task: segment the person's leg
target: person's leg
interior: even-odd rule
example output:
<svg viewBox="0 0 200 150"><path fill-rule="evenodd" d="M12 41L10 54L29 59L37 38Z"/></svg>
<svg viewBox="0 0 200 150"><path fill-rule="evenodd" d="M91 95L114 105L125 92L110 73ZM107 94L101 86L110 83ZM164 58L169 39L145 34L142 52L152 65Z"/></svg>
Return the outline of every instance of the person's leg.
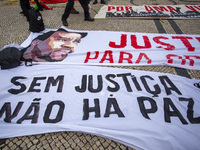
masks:
<svg viewBox="0 0 200 150"><path fill-rule="evenodd" d="M87 0L79 0L79 2L81 5L84 11L85 22L86 21L94 21L94 19L90 17L89 9Z"/></svg>
<svg viewBox="0 0 200 150"><path fill-rule="evenodd" d="M62 21L63 25L68 26L68 25L67 21L66 21L69 16L74 5L74 0L68 0L68 1L65 8L64 14L62 16Z"/></svg>
<svg viewBox="0 0 200 150"><path fill-rule="evenodd" d="M74 0L68 0L68 1L65 8L64 14L62 15L62 19L67 19L69 16L74 5Z"/></svg>
<svg viewBox="0 0 200 150"><path fill-rule="evenodd" d="M19 12L24 14L24 7L25 3L24 0L20 0L20 5L22 12Z"/></svg>
<svg viewBox="0 0 200 150"><path fill-rule="evenodd" d="M38 7L38 10L43 11L43 7L42 6L39 2L38 0L34 0Z"/></svg>
<svg viewBox="0 0 200 150"><path fill-rule="evenodd" d="M71 11L71 14L79 14L79 12L73 7Z"/></svg>
<svg viewBox="0 0 200 150"><path fill-rule="evenodd" d="M30 9L30 7L29 0L20 0L20 4L22 11L22 13L26 16L27 20L28 22L29 20L29 16L28 9Z"/></svg>
<svg viewBox="0 0 200 150"><path fill-rule="evenodd" d="M26 7L27 9L31 9L31 7L29 1L30 0L25 0Z"/></svg>

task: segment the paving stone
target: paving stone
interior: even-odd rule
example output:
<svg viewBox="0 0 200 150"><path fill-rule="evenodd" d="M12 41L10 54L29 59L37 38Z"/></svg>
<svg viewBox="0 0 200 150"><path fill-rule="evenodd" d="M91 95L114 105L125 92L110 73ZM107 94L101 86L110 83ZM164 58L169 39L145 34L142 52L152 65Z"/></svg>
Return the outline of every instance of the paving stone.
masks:
<svg viewBox="0 0 200 150"><path fill-rule="evenodd" d="M33 145L31 142L28 142L27 145L28 149L29 148Z"/></svg>
<svg viewBox="0 0 200 150"><path fill-rule="evenodd" d="M42 141L41 141L43 145L45 145L49 142L48 141L43 139Z"/></svg>
<svg viewBox="0 0 200 150"><path fill-rule="evenodd" d="M49 144L44 144L46 145L43 145L44 150L45 149L49 149L50 148Z"/></svg>
<svg viewBox="0 0 200 150"><path fill-rule="evenodd" d="M40 147L39 150L44 150L44 148L42 147Z"/></svg>
<svg viewBox="0 0 200 150"><path fill-rule="evenodd" d="M42 146L42 143L38 143L40 144L37 144L37 149L40 148L38 149L42 148L43 144Z"/></svg>
<svg viewBox="0 0 200 150"><path fill-rule="evenodd" d="M35 136L31 136L30 139L30 141L33 141L35 138Z"/></svg>
<svg viewBox="0 0 200 150"><path fill-rule="evenodd" d="M16 145L12 145L11 149L13 149L13 150L17 148L17 146Z"/></svg>
<svg viewBox="0 0 200 150"><path fill-rule="evenodd" d="M19 139L16 143L18 146L22 144L22 141L20 140Z"/></svg>
<svg viewBox="0 0 200 150"><path fill-rule="evenodd" d="M2 150L6 150L10 149L10 147L6 146L5 147L4 146Z"/></svg>
<svg viewBox="0 0 200 150"><path fill-rule="evenodd" d="M13 143L16 143L18 140L18 138L14 138L13 141Z"/></svg>
<svg viewBox="0 0 200 150"><path fill-rule="evenodd" d="M39 140L35 138L32 140L33 144L37 144L39 141Z"/></svg>
<svg viewBox="0 0 200 150"><path fill-rule="evenodd" d="M30 139L28 138L26 138L24 142L26 143L30 143Z"/></svg>
<svg viewBox="0 0 200 150"><path fill-rule="evenodd" d="M7 145L10 147L14 146L13 145L13 142L11 142Z"/></svg>
<svg viewBox="0 0 200 150"><path fill-rule="evenodd" d="M64 144L65 148L69 148L70 146L68 142L65 142Z"/></svg>
<svg viewBox="0 0 200 150"><path fill-rule="evenodd" d="M80 141L78 144L79 147L82 148L84 147L84 143Z"/></svg>
<svg viewBox="0 0 200 150"><path fill-rule="evenodd" d="M25 147L26 143L24 142L22 142L21 147Z"/></svg>
<svg viewBox="0 0 200 150"><path fill-rule="evenodd" d="M36 149L36 145L32 145L34 146L31 146L29 150L35 150Z"/></svg>
<svg viewBox="0 0 200 150"><path fill-rule="evenodd" d="M65 148L66 147L62 146L61 145L60 150L65 150Z"/></svg>

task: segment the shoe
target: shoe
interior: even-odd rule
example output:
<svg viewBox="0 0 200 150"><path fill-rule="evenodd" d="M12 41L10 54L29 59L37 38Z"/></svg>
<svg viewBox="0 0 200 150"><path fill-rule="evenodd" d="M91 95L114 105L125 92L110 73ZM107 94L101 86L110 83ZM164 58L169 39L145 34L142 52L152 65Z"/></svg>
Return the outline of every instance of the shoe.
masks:
<svg viewBox="0 0 200 150"><path fill-rule="evenodd" d="M72 14L78 14L80 13L76 10L74 9L76 8L72 8L71 13Z"/></svg>
<svg viewBox="0 0 200 150"><path fill-rule="evenodd" d="M105 4L105 1L103 0L101 0L101 4Z"/></svg>
<svg viewBox="0 0 200 150"><path fill-rule="evenodd" d="M99 2L96 0L92 3L95 4L97 4Z"/></svg>
<svg viewBox="0 0 200 150"><path fill-rule="evenodd" d="M88 17L87 18L86 16L85 21L94 21L94 18Z"/></svg>
<svg viewBox="0 0 200 150"><path fill-rule="evenodd" d="M62 22L64 26L68 26L68 24L66 20L67 19L62 19Z"/></svg>

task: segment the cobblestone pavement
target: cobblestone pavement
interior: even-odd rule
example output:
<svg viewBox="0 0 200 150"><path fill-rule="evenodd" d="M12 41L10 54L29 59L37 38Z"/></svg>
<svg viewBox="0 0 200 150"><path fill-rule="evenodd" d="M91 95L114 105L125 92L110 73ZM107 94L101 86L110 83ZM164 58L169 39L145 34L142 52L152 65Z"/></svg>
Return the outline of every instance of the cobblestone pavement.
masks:
<svg viewBox="0 0 200 150"><path fill-rule="evenodd" d="M150 20L126 19L122 19L96 20L93 22L87 22L83 21L83 11L78 2L75 2L75 7L80 13L79 15L71 14L68 20L69 25L68 28L76 30L91 30L124 31L132 32L155 33L182 34L200 34L200 19L190 20ZM15 149L23 150L31 149L38 149L42 150L57 149L78 149L118 149L123 150L127 149L131 150L131 148L121 144L108 139L84 133L74 132L60 132L56 133L50 133L37 135L18 137L7 139L5 141L1 140L0 143L0 149L2 150ZM1 37L0 46L0 50L5 45L13 43L17 43L20 44L27 38L30 33L28 29L29 27L28 23L23 15L20 15L19 12L21 11L18 0L0 0L0 33ZM160 4L164 5L185 4L200 4L200 0L108 0L108 4L115 5L144 5L142 4L156 5ZM125 68L158 72L169 73L184 76L189 78L193 78L200 79L200 71L194 70L189 70L165 66L145 66L141 67L119 67L121 68ZM61 16L64 10L65 4L57 4L55 5L48 5L49 7L53 7L53 10L45 10L41 12L43 17L44 23L46 28L51 28L57 29L62 26L61 20ZM92 18L95 14L95 11L98 11L103 5L101 4L92 5L91 1L91 5L94 10L91 13Z"/></svg>

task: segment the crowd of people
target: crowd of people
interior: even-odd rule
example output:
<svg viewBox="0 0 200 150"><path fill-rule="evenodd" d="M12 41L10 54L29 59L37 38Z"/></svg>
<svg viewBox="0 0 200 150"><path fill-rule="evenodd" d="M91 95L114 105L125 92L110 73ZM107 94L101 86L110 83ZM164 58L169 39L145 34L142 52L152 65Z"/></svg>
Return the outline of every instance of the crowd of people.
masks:
<svg viewBox="0 0 200 150"><path fill-rule="evenodd" d="M62 23L64 26L68 26L68 24L67 20L70 14L71 13L76 14L80 13L74 9L74 0L68 0L68 3L67 1L66 6L63 14L61 18ZM93 19L90 15L89 8L90 10L90 1L92 0L78 0L84 11L84 20L87 21L94 21L94 17ZM23 13L27 20L28 21L30 21L29 14L28 10L32 8L31 7L29 1L30 0L20 0L20 4L22 11L23 12L20 12L22 15ZM36 7L38 11L43 11L43 5L41 5L41 2L43 1L34 0L35 2ZM101 0L100 2L101 4L105 4L105 0ZM98 2L98 0L94 0L93 4L97 4Z"/></svg>

